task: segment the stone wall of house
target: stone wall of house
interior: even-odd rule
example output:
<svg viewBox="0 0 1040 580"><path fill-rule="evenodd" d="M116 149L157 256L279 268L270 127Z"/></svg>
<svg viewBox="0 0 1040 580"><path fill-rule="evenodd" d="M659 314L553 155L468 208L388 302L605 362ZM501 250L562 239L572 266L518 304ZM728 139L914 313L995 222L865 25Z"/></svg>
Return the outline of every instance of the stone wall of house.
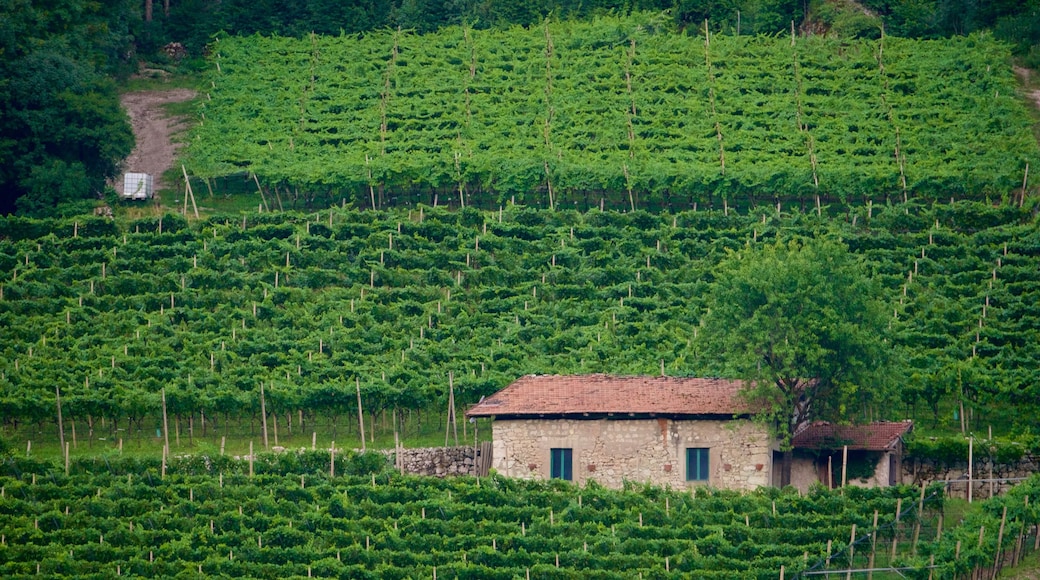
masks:
<svg viewBox="0 0 1040 580"><path fill-rule="evenodd" d="M991 485L989 481L979 482L978 479L1002 479L1011 481L997 481L992 484L992 494L998 495L1006 491L1021 479L1036 474L1040 469L1040 456L1027 455L1014 464L992 464L984 458L975 461L972 476L974 482L972 492L973 498L988 498L991 493ZM958 464L948 465L914 459L903 461L903 482L916 484L949 481L948 492L952 497L967 497L967 476L968 468L967 461Z"/></svg>
<svg viewBox="0 0 1040 580"><path fill-rule="evenodd" d="M404 472L411 474L444 477L444 476L469 475L474 473L475 453L473 446L460 446L456 447L412 448L401 448L401 457ZM390 461L394 462L394 451L389 449L386 453Z"/></svg>
<svg viewBox="0 0 1040 580"><path fill-rule="evenodd" d="M549 478L551 448L572 448L573 481L580 484L590 479L609 487L621 487L625 481L646 482L678 488L704 484L719 488L752 489L770 484L773 466L770 440L764 428L744 420L601 419L591 420L567 419L525 419L511 420L498 418L493 425L493 466L500 474L521 478ZM709 448L709 479L705 482L686 482L686 448Z"/></svg>
<svg viewBox="0 0 1040 580"><path fill-rule="evenodd" d="M818 484L826 485L827 470L826 457L820 458L810 452L802 452L795 450L792 465L791 485L798 489L803 493L807 492L811 486ZM890 478L890 468L889 452L870 452L866 455L875 466L872 475L867 478L848 477L846 483L850 486L870 488L877 487L888 487ZM780 467L778 462L774 471L773 486L779 486L779 475ZM836 487L840 486L840 476L832 483ZM841 453L836 453L835 459L840 462ZM839 474L841 469L836 469Z"/></svg>

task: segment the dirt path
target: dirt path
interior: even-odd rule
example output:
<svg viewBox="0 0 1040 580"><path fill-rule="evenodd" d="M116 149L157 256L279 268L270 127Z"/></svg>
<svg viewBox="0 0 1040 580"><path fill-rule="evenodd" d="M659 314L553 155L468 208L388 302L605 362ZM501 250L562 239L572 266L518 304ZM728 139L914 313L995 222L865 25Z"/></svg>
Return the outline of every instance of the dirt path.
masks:
<svg viewBox="0 0 1040 580"><path fill-rule="evenodd" d="M1024 85L1028 87L1030 83L1031 77L1034 72L1033 70L1015 66L1014 71L1019 77ZM1040 90L1028 90L1027 94L1029 95L1037 108L1040 109Z"/></svg>
<svg viewBox="0 0 1040 580"><path fill-rule="evenodd" d="M123 163L124 172L138 172L152 174L155 180L155 191L162 189L161 178L163 173L173 165L179 144L172 141L172 135L183 129L186 119L179 117L168 117L162 105L168 103L185 101L195 97L195 92L189 89L172 89L160 91L146 91L126 93L121 98L121 104L128 111L136 141L136 147ZM121 193L123 184L120 179L115 185L116 190Z"/></svg>

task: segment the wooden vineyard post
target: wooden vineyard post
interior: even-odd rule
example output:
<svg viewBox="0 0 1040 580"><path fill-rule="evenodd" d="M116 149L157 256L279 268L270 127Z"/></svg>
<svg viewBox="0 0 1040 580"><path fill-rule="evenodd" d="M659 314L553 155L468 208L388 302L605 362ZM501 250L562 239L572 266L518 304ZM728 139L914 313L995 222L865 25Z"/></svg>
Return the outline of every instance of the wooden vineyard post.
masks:
<svg viewBox="0 0 1040 580"><path fill-rule="evenodd" d="M362 453L366 452L366 448L364 424L363 411L360 389L360 380L357 376L355 377L358 408L358 415L361 444Z"/></svg>
<svg viewBox="0 0 1040 580"><path fill-rule="evenodd" d="M461 208L465 208L464 186L462 176L460 160L461 154L457 150L454 154L455 166L460 204Z"/></svg>
<svg viewBox="0 0 1040 580"><path fill-rule="evenodd" d="M626 188L628 193L630 204L631 211L635 211L634 195L631 183L630 175L628 169L627 164L623 164L623 173L625 177L626 183Z"/></svg>
<svg viewBox="0 0 1040 580"><path fill-rule="evenodd" d="M973 495L973 436L969 436L968 466L968 480L967 499L969 503L972 503ZM963 416L963 406L962 408L962 418Z"/></svg>
<svg viewBox="0 0 1040 580"><path fill-rule="evenodd" d="M366 154L365 159L369 185L370 201L373 209L376 209L376 203L375 192L374 187L372 183L372 174L370 166L370 157ZM331 218L331 211L330 213L330 220ZM385 110L384 112L384 118L385 116Z"/></svg>
<svg viewBox="0 0 1040 580"><path fill-rule="evenodd" d="M59 436L60 447L64 450L65 446L64 430L62 414L60 392L59 388L55 386L56 395L57 417ZM31 450L31 442L27 447L27 455L30 448Z"/></svg>
<svg viewBox="0 0 1040 580"><path fill-rule="evenodd" d="M721 125L718 119L715 96L715 80L709 53L710 39L710 33L708 27L708 22L706 18L704 23L705 39L705 59L708 78L709 103L719 148L720 171L721 175L725 176L725 161L723 137L721 130Z"/></svg>
<svg viewBox="0 0 1040 580"><path fill-rule="evenodd" d="M69 443L65 441L63 448L64 456L64 460L65 476L68 477L70 473L70 452Z"/></svg>
<svg viewBox="0 0 1040 580"><path fill-rule="evenodd" d="M994 558L992 578L996 578L998 573L1002 567L1003 559L1002 551L1003 545L1002 545L1005 528L1007 512L1007 506L1005 505L1002 511L1002 516L998 533L997 543Z"/></svg>
<svg viewBox="0 0 1040 580"><path fill-rule="evenodd" d="M977 548L981 549L983 542L985 530L985 526L980 526L978 541ZM977 566L973 569L973 573L977 572L982 569Z"/></svg>
<svg viewBox="0 0 1040 580"><path fill-rule="evenodd" d="M846 576L846 580L852 580L852 571L854 559L854 547L856 536L856 526L855 522L852 526L850 536L850 544L848 549L849 553L849 570Z"/></svg>
<svg viewBox="0 0 1040 580"><path fill-rule="evenodd" d="M902 503L902 498L897 498L897 502L895 518L893 525L893 537L891 546L891 550L889 562L894 562L895 560L898 544L898 528Z"/></svg>
<svg viewBox="0 0 1040 580"><path fill-rule="evenodd" d="M394 437L395 451L395 466L399 471L401 475L404 475L404 463L402 455L402 448L400 442L398 426L398 412L396 407L393 412Z"/></svg>
<svg viewBox="0 0 1040 580"><path fill-rule="evenodd" d="M168 418L165 391L165 387L161 391L163 418L164 451L167 456L170 450L168 432Z"/></svg>
<svg viewBox="0 0 1040 580"><path fill-rule="evenodd" d="M448 446L449 429L454 427L454 445L458 447L457 425L455 409L455 404L453 384L453 371L449 371L449 392L445 440L445 446Z"/></svg>
<svg viewBox="0 0 1040 580"><path fill-rule="evenodd" d="M1023 181L1022 188L1019 200L1019 208L1023 207L1026 195L1027 189L1028 180L1029 172L1029 163L1027 162L1025 166L1024 176Z"/></svg>
<svg viewBox="0 0 1040 580"><path fill-rule="evenodd" d="M1027 526L1023 520L1017 540L1016 553L1014 564L1015 566L1021 561L1023 540L1026 533ZM1025 496L1024 507L1028 513L1029 501L1029 496Z"/></svg>
<svg viewBox="0 0 1040 580"><path fill-rule="evenodd" d="M187 204L187 200L190 196L195 218L199 220L199 214L196 203L190 183L185 167L182 163L182 171L185 181L187 195L186 196L184 206L186 210Z"/></svg>
<svg viewBox="0 0 1040 580"><path fill-rule="evenodd" d="M254 455L253 442L252 439L249 443L249 475L251 478L254 474Z"/></svg>
<svg viewBox="0 0 1040 580"><path fill-rule="evenodd" d="M263 382L261 382L260 385L261 418L264 445L265 451L269 450L268 428L267 423L267 418L265 396L265 392Z"/></svg>
<svg viewBox="0 0 1040 580"><path fill-rule="evenodd" d="M911 553L916 557L917 551L917 545L918 543L923 515L923 511L924 497L926 488L924 483L922 482L916 520L913 533Z"/></svg>
<svg viewBox="0 0 1040 580"><path fill-rule="evenodd" d="M867 580L873 580L873 569L875 564L877 539L877 526L879 513L876 509L874 512L871 535L871 551L868 562L868 573Z"/></svg>
<svg viewBox="0 0 1040 580"><path fill-rule="evenodd" d="M629 158L634 158L635 148L635 137L634 132L633 119L637 114L635 100L632 88L631 71L636 48L636 40L633 38L630 43L626 61L625 69L626 87L630 102L630 106L626 112L626 119L628 135L629 149ZM634 212L634 201L632 197L630 188L630 205ZM629 178L626 173L626 180Z"/></svg>
<svg viewBox="0 0 1040 580"><path fill-rule="evenodd" d="M262 206L265 211L269 211L269 209L266 197L255 173L251 173L253 180L257 187L258 191L261 196L262 202ZM242 219L245 220L245 218Z"/></svg>
<svg viewBox="0 0 1040 580"><path fill-rule="evenodd" d="M848 446L844 444L842 455L842 464L841 487L844 488L847 483L847 468L848 450Z"/></svg>

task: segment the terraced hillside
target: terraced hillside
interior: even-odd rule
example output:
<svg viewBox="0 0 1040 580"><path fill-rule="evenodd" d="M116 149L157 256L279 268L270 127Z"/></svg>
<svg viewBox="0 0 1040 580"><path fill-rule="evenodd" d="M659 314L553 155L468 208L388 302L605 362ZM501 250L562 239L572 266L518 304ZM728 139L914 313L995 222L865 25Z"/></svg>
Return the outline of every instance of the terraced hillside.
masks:
<svg viewBox="0 0 1040 580"><path fill-rule="evenodd" d="M597 206L683 210L699 205L754 204L754 200L825 200L986 198L1019 195L1029 165L1040 168L1040 155L1025 103L1018 95L1007 48L984 35L924 41L885 37L879 40L729 36L676 33L650 15L577 22L548 22L541 26L481 31L455 27L424 36L388 30L359 36L291 38L224 38L213 45L212 72L189 147L189 170L201 178L254 173L274 203L283 199L316 196L368 207L422 203L491 208L510 200L535 206L586 209Z"/></svg>
<svg viewBox="0 0 1040 580"><path fill-rule="evenodd" d="M696 335L715 264L730 250L796 236L837 236L862 257L888 290L897 342L910 371L889 409L852 409L856 417L920 415L965 403L977 421L1001 419L1005 410L1015 409L1000 426L1028 428L1038 401L1034 371L1040 364L1040 232L1029 208L962 201L951 204L856 207L838 218L761 206L749 213L702 211L672 214L553 211L512 207L498 211L430 209L371 211L336 209L314 214L285 213L213 218L190 224L174 214L120 225L107 219L32 220L10 217L0 222L0 324L5 338L0 366L0 410L6 425L54 420L55 386L61 389L65 416L110 431L130 418L138 432L162 413L159 392L165 388L170 413L180 420L256 418L261 385L266 386L267 411L291 426L302 415L330 420L356 412L355 390L360 387L366 411L443 409L451 375L460 405L471 403L526 373L715 374L715 362L699 355ZM935 420L954 426L945 412Z"/></svg>

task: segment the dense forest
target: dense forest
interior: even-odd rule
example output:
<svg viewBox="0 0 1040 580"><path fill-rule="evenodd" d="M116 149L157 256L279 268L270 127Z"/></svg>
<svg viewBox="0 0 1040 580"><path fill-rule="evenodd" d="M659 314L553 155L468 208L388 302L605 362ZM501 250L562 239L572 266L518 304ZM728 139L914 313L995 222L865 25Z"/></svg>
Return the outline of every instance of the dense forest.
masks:
<svg viewBox="0 0 1040 580"><path fill-rule="evenodd" d="M793 0L539 0L520 2L508 0L354 0L350 1L316 0L293 2L282 0L121 0L101 2L86 0L0 0L0 102L0 214L69 215L88 209L106 190L106 182L118 174L120 162L132 150L133 138L127 117L118 106L116 83L133 73L144 63L190 73L205 65L201 59L211 42L222 35L261 35L350 34L397 27L421 33L460 23L476 29L533 24L546 18L568 19L608 13L625 14L638 10L664 13L677 29L696 35L707 19L709 29L728 34L776 34L796 24L801 34L873 37L882 34L920 38L933 38L991 30L994 36L1011 44L1022 65L1035 68L1040 61L1040 0L865 0L859 4L848 0L798 2ZM188 58L173 62L163 48L174 41L184 46Z"/></svg>

